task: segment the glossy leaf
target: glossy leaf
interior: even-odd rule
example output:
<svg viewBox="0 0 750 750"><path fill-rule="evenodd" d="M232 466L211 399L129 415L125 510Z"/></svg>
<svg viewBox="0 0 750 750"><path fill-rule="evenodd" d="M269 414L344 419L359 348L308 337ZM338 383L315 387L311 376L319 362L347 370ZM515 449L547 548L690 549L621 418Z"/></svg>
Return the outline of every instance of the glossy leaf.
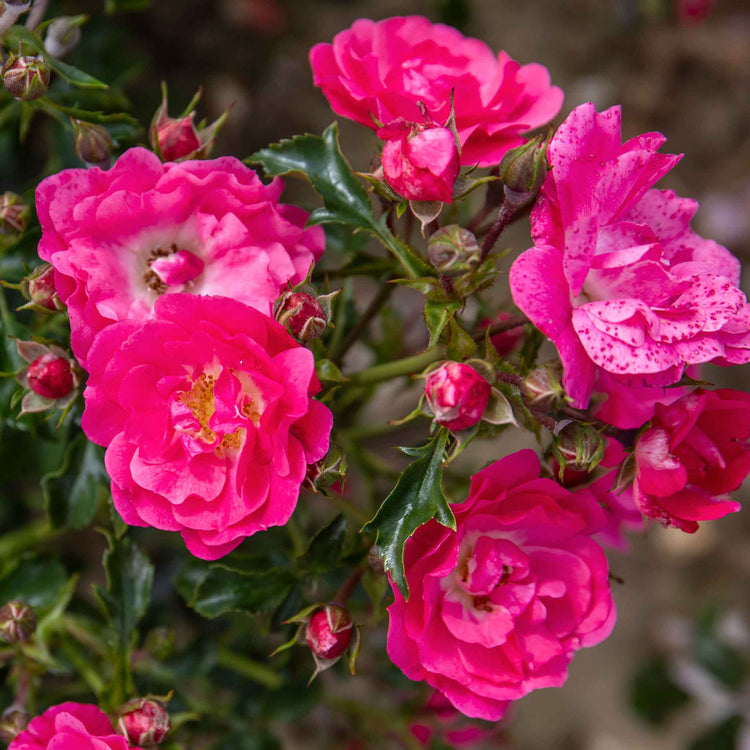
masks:
<svg viewBox="0 0 750 750"><path fill-rule="evenodd" d="M383 219L377 219L373 213L368 195L353 173L339 147L337 126L334 122L321 136L308 134L274 144L253 154L247 161L262 164L267 174L275 176L298 172L308 178L323 200L325 207L315 210L310 217L310 224L340 223L366 231L381 241L400 262L407 275L412 278L431 274L431 268L390 232Z"/></svg>
<svg viewBox="0 0 750 750"><path fill-rule="evenodd" d="M68 577L64 568L58 560L51 558L36 558L38 559L23 560L0 579L0 606L10 600L16 599L26 602L34 609L54 606L61 589L65 587Z"/></svg>
<svg viewBox="0 0 750 750"><path fill-rule="evenodd" d="M306 552L299 560L299 565L302 569L318 573L325 573L337 566L343 549L346 533L346 520L343 515L338 515L333 521L318 532L311 541Z"/></svg>
<svg viewBox="0 0 750 750"><path fill-rule="evenodd" d="M42 485L47 513L53 527L58 528L64 527L74 529L84 528L91 523L96 512L98 499L103 488L109 488L110 481L103 462L103 450L89 441L81 434L75 438L67 448L62 464L58 470L43 477Z"/></svg>
<svg viewBox="0 0 750 750"><path fill-rule="evenodd" d="M419 527L433 518L443 525L455 530L455 518L442 489L442 467L448 435L447 430L440 430L430 442L421 448L408 450L409 454L419 457L406 468L392 491L383 502L374 518L363 527L362 532L376 534L376 542L382 549L385 568L403 595L408 599L409 589L404 570L404 548L407 540Z"/></svg>

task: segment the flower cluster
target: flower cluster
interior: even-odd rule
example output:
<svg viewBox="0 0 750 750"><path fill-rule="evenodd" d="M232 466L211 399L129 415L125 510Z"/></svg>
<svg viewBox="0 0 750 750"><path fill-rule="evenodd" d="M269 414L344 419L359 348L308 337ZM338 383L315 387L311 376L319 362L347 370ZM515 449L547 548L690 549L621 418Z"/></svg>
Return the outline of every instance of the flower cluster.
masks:
<svg viewBox="0 0 750 750"><path fill-rule="evenodd" d="M319 388L311 352L298 344L269 316L284 285L301 282L324 249L321 228L304 229L305 212L278 202L283 183L262 184L257 174L232 158L164 164L152 153L138 147L125 153L110 170L67 170L42 181L37 192L37 207L43 231L38 253L55 268L55 287L70 316L72 349L88 374L82 427L91 440L107 447L106 459L115 507L128 524L181 532L190 551L201 558L218 559L258 530L285 523L293 512L308 465L326 455L332 420L329 410L311 398ZM74 387L62 388L62 356L45 363L44 378L31 379L41 362L33 361L26 376L37 400L63 397Z"/></svg>

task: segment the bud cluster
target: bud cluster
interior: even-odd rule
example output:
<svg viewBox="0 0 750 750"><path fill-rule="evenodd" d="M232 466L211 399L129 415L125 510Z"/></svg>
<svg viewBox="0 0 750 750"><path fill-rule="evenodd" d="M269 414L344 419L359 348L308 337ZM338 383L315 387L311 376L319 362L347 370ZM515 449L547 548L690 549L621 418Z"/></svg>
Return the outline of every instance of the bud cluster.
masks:
<svg viewBox="0 0 750 750"><path fill-rule="evenodd" d="M36 630L36 617L32 608L23 601L14 600L5 604L0 610L0 639L11 644L28 642Z"/></svg>

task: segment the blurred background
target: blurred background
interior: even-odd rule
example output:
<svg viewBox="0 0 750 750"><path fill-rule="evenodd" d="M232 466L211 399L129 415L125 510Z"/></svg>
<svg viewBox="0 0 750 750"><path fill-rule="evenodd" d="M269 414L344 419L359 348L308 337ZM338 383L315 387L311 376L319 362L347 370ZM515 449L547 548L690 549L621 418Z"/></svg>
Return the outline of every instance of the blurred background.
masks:
<svg viewBox="0 0 750 750"><path fill-rule="evenodd" d="M750 749L750 515L746 512L706 524L694 537L652 526L646 535L633 537L631 553L610 555L612 571L623 582L614 584L620 617L613 636L600 646L577 653L565 689L536 691L513 710L506 746L498 738L487 745L525 750L697 750ZM599 109L622 104L625 137L656 129L668 136L666 151L686 156L661 185L701 201L694 229L728 247L745 265L744 291L750 290L750 5L744 0L412 0L407 10L455 25L523 63L540 62L567 94L558 123L578 104L593 100ZM157 0L142 11L103 16L102 0L53 1L49 15L91 13L81 44L66 60L112 84L113 107L125 107L147 124L160 102L160 81L168 82L172 114L178 115L200 85L205 92L198 113L212 121L233 102L233 110L213 153L246 157L270 142L302 132L319 133L335 118L323 96L314 88L306 54L314 43L329 40L359 17L378 19L405 12L404 3L384 0ZM67 147L70 158L54 156L47 123L39 117L22 148L5 134L0 142L0 190L28 191L42 174L81 164ZM290 722L279 718L273 728L289 748L358 747L338 732L335 703L308 704ZM342 148L355 169L367 170L377 141L371 130L340 120ZM379 706L383 696L367 693L372 684L344 676L322 675L325 686ZM717 384L748 390L750 369L739 367L705 374ZM503 241L521 251L528 246L528 226L520 221ZM314 206L311 194L291 184L285 200ZM365 643L365 652L385 645L374 636ZM396 295L394 308L409 311L408 292L400 308ZM127 134L128 143L146 140L144 135Z"/></svg>

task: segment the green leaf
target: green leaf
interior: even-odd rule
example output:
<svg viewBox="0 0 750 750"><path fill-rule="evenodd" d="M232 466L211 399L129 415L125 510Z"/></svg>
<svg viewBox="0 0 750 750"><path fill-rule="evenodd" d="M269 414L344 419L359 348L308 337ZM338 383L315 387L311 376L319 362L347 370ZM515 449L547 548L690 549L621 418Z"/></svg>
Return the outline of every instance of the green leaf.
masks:
<svg viewBox="0 0 750 750"><path fill-rule="evenodd" d="M643 666L634 679L631 691L631 699L634 710L643 719L654 725L659 725L663 723L677 710L689 701L689 696L678 686L674 683L669 674L669 667L666 661L660 658Z"/></svg>
<svg viewBox="0 0 750 750"><path fill-rule="evenodd" d="M274 176L298 172L308 178L323 200L325 207L315 210L309 219L311 224L341 223L366 231L379 239L400 262L408 276L413 278L432 274L432 269L407 246L398 240L387 227L384 220L375 218L367 193L354 175L339 146L337 125L334 123L325 130L322 136L307 134L273 144L253 154L245 161L262 164L267 174Z"/></svg>
<svg viewBox="0 0 750 750"><path fill-rule="evenodd" d="M381 547L385 566L404 597L408 599L409 589L404 570L404 549L407 539L421 526L434 517L444 526L455 529L455 518L442 489L442 467L448 435L447 431L441 429L431 441L420 449L410 449L408 454L421 456L406 468L394 488L381 505L375 517L362 528L362 533L376 533L376 543Z"/></svg>
<svg viewBox="0 0 750 750"><path fill-rule="evenodd" d="M337 566L342 552L346 534L346 520L343 514L337 516L332 522L318 532L311 541L306 552L299 560L300 567L305 570L316 573L325 573Z"/></svg>
<svg viewBox="0 0 750 750"><path fill-rule="evenodd" d="M426 323L430 333L430 340L427 348L433 348L438 342L442 333L445 328L453 318L453 313L458 310L460 306L460 302L428 301L425 304L424 314Z"/></svg>
<svg viewBox="0 0 750 750"><path fill-rule="evenodd" d="M106 0L105 5L105 12L108 14L112 14L119 11L139 11L148 9L151 4L151 0Z"/></svg>
<svg viewBox="0 0 750 750"><path fill-rule="evenodd" d="M110 481L103 464L103 450L89 441L81 434L76 437L67 448L62 464L57 470L43 477L41 482L48 516L53 527L58 528L64 527L74 529L84 528L92 522L95 514L101 489L109 487Z"/></svg>
<svg viewBox="0 0 750 750"><path fill-rule="evenodd" d="M244 612L254 614L273 610L288 596L296 581L293 573L277 566L262 565L261 561L255 570L237 570L222 564L214 564L205 569L203 575L195 574L181 575L182 580L179 585L180 592L186 596L187 604L204 617L213 618L232 612ZM190 590L189 580L194 584Z"/></svg>
<svg viewBox="0 0 750 750"><path fill-rule="evenodd" d="M337 366L330 359L318 359L315 364L316 373L321 382L345 383L350 379L342 374Z"/></svg>
<svg viewBox="0 0 750 750"><path fill-rule="evenodd" d="M119 650L128 650L132 642L137 625L145 614L150 601L154 572L154 568L146 555L127 537L119 539L105 532L110 546L104 553L103 560L107 584L106 590L99 587L95 587L97 597L114 631Z"/></svg>
<svg viewBox="0 0 750 750"><path fill-rule="evenodd" d="M21 600L29 604L34 609L50 607L54 605L61 589L65 587L68 577L64 568L60 562L53 558L38 558L23 561L0 579L0 607L8 601L15 599Z"/></svg>

